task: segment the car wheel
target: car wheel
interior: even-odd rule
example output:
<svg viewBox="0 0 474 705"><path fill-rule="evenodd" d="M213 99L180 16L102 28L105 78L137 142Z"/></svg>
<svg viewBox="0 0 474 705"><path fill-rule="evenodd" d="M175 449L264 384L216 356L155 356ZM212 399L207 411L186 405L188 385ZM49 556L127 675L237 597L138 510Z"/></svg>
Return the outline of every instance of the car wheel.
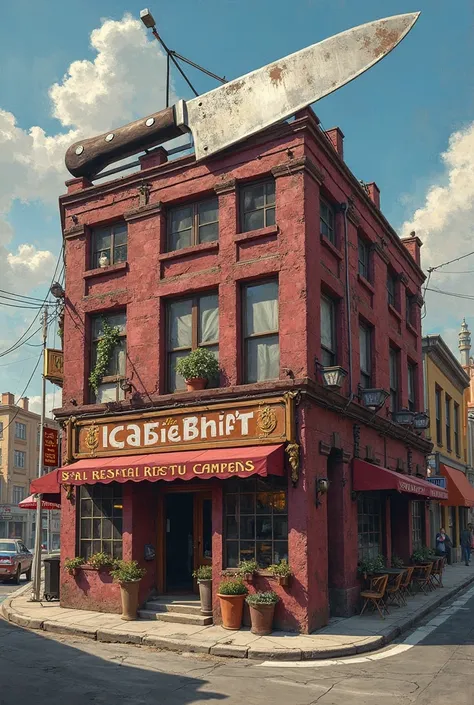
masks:
<svg viewBox="0 0 474 705"><path fill-rule="evenodd" d="M14 584L19 585L20 583L21 570L21 566L19 565L17 569L16 573L13 580Z"/></svg>
<svg viewBox="0 0 474 705"><path fill-rule="evenodd" d="M27 581L31 581L32 575L32 565L30 565L30 566L26 572L25 575Z"/></svg>

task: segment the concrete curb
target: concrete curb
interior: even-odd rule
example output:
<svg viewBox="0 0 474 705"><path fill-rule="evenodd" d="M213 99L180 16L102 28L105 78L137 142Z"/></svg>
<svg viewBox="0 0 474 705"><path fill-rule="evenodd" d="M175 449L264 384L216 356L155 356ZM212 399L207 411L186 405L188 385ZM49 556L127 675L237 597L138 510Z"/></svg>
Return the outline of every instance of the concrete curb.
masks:
<svg viewBox="0 0 474 705"><path fill-rule="evenodd" d="M360 643L353 645L302 649L276 648L271 650L263 648L192 640L186 640L185 645L181 639L148 635L141 635L113 629L66 625L53 621L44 621L32 618L15 610L12 603L16 598L28 590L29 584L17 591L1 604L1 613L6 620L21 627L65 635L79 636L106 643L122 643L137 644L177 652L189 652L209 654L222 657L245 658L252 660L267 660L290 661L331 659L345 657L375 651L386 645L405 632L413 628L429 614L464 590L474 582L474 575L466 579L419 611L414 618L412 614L397 625L387 627L384 633L363 638Z"/></svg>

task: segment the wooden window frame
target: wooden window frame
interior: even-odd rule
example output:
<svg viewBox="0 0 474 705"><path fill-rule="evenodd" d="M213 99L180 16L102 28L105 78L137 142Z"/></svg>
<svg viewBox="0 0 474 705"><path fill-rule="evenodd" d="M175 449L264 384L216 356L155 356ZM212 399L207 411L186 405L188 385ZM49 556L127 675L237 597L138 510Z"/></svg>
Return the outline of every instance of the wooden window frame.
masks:
<svg viewBox="0 0 474 705"><path fill-rule="evenodd" d="M249 213L261 211L263 210L264 214L264 225L261 227L270 227L276 224L276 180L272 177L267 177L267 178L249 182L242 184L239 189L239 211L240 231L241 233L252 232L261 228L248 229L250 230L245 229L245 215ZM267 205L267 196L266 189L264 189L264 203L263 207L246 211L244 203L245 201L244 194L245 190L257 186L265 186L271 183L274 187L274 202ZM272 210L274 211L274 223L267 224L267 211Z"/></svg>
<svg viewBox="0 0 474 705"><path fill-rule="evenodd" d="M387 291L387 303L395 309L397 310L397 302L398 298L397 293L397 279L395 274L388 268L387 273L386 289Z"/></svg>
<svg viewBox="0 0 474 705"><path fill-rule="evenodd" d="M371 282L371 245L362 235L358 234L358 274L366 280L366 281ZM363 253L363 257L361 260L361 249Z"/></svg>
<svg viewBox="0 0 474 705"><path fill-rule="evenodd" d="M107 485L99 483L92 485L81 485L78 489L77 510L76 514L77 520L77 538L76 555L83 557L87 560L92 554L103 550L105 541L111 543L112 551L104 551L116 558L122 558L123 542L123 484L114 482ZM82 536L82 520L90 520L92 537L88 538ZM114 520L121 520L120 539L114 538ZM110 516L103 512L103 503L104 499L112 502L112 511ZM91 500L91 515L82 515L83 502ZM94 520L100 520L100 537L93 538L94 528ZM106 521L112 524L110 537L104 537L104 525ZM112 488L111 496L103 497L106 487ZM119 501L122 505L121 509L114 507L114 501ZM97 551L93 550L94 541L101 544ZM91 545L91 552L84 550L86 542ZM119 550L115 551L115 545L119 546Z"/></svg>
<svg viewBox="0 0 474 705"><path fill-rule="evenodd" d="M109 311L101 313L95 313L91 314L90 319L91 342L90 355L90 369L93 369L94 362L95 344L100 341L101 337L93 338L94 322L97 319L104 318L106 321L108 316L123 314L125 319L125 330L119 334L120 339L125 339L125 357L127 357L127 315L126 310L119 310L117 311ZM120 401L123 397L120 393L120 381L126 378L126 368L123 375L108 375L103 377L100 384L111 384L116 383L117 387L117 397L116 401ZM96 400L96 393L91 389L91 396L95 402Z"/></svg>
<svg viewBox="0 0 474 705"><path fill-rule="evenodd" d="M321 293L320 302L320 312L321 320L322 322L321 309L321 302L323 299L329 302L331 306L332 341L334 348L332 351L321 343L321 362L324 366L333 366L337 365L338 355L338 342L337 319L337 310L338 304L335 299L325 293ZM330 365L326 365L324 361L324 354L331 356L331 361ZM321 339L321 330L320 332L320 341Z"/></svg>
<svg viewBox="0 0 474 705"><path fill-rule="evenodd" d="M324 238L334 246L337 247L336 228L336 211L334 205L329 202L324 196L320 196L320 210L319 214L320 218L320 236ZM328 211L331 215L332 223L327 222L326 218L322 214L321 204L323 204L327 207ZM329 235L322 232L321 223L324 223L329 232Z"/></svg>
<svg viewBox="0 0 474 705"><path fill-rule="evenodd" d="M359 321L359 344L360 366L360 370L361 386L364 388L371 388L372 384L372 350L373 328L365 323L364 321ZM368 344L367 348L368 352L368 359L364 362L368 363L368 371L362 368L362 356L360 344L360 335L361 329L368 338Z"/></svg>
<svg viewBox="0 0 474 705"><path fill-rule="evenodd" d="M110 250L109 265L125 263L128 257L128 227L126 222L122 221L118 221L107 226L98 226L91 229L91 234L90 269L96 269L100 267L98 260L100 256L100 253ZM119 227L125 228L126 236L126 241L125 245L119 245L116 247L126 248L126 254L125 259L120 259L115 262L115 234L116 236L115 229ZM111 241L110 244L110 248L96 250L96 239L98 234L110 230ZM95 261L97 255L97 264Z"/></svg>
<svg viewBox="0 0 474 705"><path fill-rule="evenodd" d="M172 355L178 352L192 351L200 347L210 347L219 349L219 338L215 341L209 341L199 344L199 303L202 298L213 295L217 296L218 302L218 312L219 310L219 295L218 288L189 295L171 298L166 300L165 304L166 334L166 388L168 393L175 393L182 390L171 390L170 382L171 378L170 372ZM170 343L171 323L170 310L171 304L181 301L189 301L190 299L191 303L192 316L191 323L191 347L186 346L170 349Z"/></svg>
<svg viewBox="0 0 474 705"><path fill-rule="evenodd" d="M435 387L435 410L436 432L436 439L437 445L442 446L442 404L441 397L442 389L437 384Z"/></svg>
<svg viewBox="0 0 474 705"><path fill-rule="evenodd" d="M27 440L27 426L25 423L21 422L15 421L15 439L22 440ZM20 428L22 431L22 433L19 433ZM24 430L24 434L23 436L23 432Z"/></svg>
<svg viewBox="0 0 474 705"><path fill-rule="evenodd" d="M452 451L451 440L451 408L452 398L445 392L445 421L446 443L446 447L448 451Z"/></svg>
<svg viewBox="0 0 474 705"><path fill-rule="evenodd" d="M425 544L425 525L424 502L415 500L411 502L412 525L412 546L413 550L419 549Z"/></svg>
<svg viewBox="0 0 474 705"><path fill-rule="evenodd" d="M400 371L399 367L400 363L400 351L390 345L389 350L389 372L390 394L390 405L392 413L398 411L400 406ZM394 359L395 365L394 367L396 380L392 380L392 359ZM393 386L393 381L395 381L396 386Z"/></svg>
<svg viewBox="0 0 474 705"><path fill-rule="evenodd" d="M243 383L247 385L249 379L248 370L249 368L248 363L247 340L262 338L268 338L272 336L278 336L278 345L280 345L279 326L279 314L278 317L278 328L273 331L266 331L262 333L254 333L248 336L245 334L247 317L247 299L246 292L248 288L269 283L277 283L277 298L278 312L280 311L279 300L280 285L277 277L270 277L260 280L256 280L244 283L241 288L241 302L242 316L241 320L242 340L242 371ZM278 377L271 379L278 379Z"/></svg>
<svg viewBox="0 0 474 705"><path fill-rule="evenodd" d="M407 367L407 389L408 409L413 412L415 412L417 407L417 365L409 361ZM412 375L412 398L410 398L410 375Z"/></svg>
<svg viewBox="0 0 474 705"><path fill-rule="evenodd" d="M362 493L358 497L357 501L358 541L358 560L361 561L369 558L373 558L382 553L382 548L384 537L383 533L384 521L383 505L379 493L371 493L372 496ZM377 545L373 546L368 545L365 547L361 545L361 537L368 537L367 545L375 542L369 537L378 537ZM368 531L360 531L361 517L366 517L366 523L369 527Z"/></svg>
<svg viewBox="0 0 474 705"><path fill-rule="evenodd" d="M173 213L184 208L192 208L191 243L188 247L192 247L201 244L199 236L201 227L205 225L210 225L217 224L217 236L214 240L205 242L217 242L219 238L219 200L216 195L215 197L204 198L190 203L186 203L178 204L168 209L167 214L166 247L166 252L178 252L186 247L180 248L172 248L170 242L172 233L171 228L172 217ZM201 225L199 221L200 214L199 209L201 205L212 202L216 202L217 219Z"/></svg>
<svg viewBox="0 0 474 705"><path fill-rule="evenodd" d="M454 449L457 456L460 456L459 430L460 410L460 406L457 402L453 402L453 425L454 445Z"/></svg>

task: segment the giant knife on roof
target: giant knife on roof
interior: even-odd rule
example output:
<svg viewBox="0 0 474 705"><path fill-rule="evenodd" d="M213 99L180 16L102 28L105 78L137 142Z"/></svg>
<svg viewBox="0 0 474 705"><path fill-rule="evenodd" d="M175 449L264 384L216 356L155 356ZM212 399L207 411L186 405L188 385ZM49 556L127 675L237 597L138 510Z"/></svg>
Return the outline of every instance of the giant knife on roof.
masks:
<svg viewBox="0 0 474 705"><path fill-rule="evenodd" d="M67 149L65 161L67 169L74 176L93 177L111 163L150 148L187 132L192 132L196 161L208 157L292 115L351 81L381 60L407 35L419 17L419 12L388 17L350 29L227 83L189 101L181 100L172 106L104 134L77 142Z"/></svg>

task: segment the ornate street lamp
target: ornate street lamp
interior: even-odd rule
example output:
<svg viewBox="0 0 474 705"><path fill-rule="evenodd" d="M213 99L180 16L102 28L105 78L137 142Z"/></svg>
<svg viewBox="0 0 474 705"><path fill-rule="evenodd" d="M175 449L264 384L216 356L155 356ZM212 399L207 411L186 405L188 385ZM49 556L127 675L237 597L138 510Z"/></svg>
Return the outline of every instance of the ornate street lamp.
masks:
<svg viewBox="0 0 474 705"><path fill-rule="evenodd" d="M392 412L392 420L396 423L401 424L399 425L409 426L413 425L414 421L415 413L407 409L403 409L396 412Z"/></svg>
<svg viewBox="0 0 474 705"><path fill-rule="evenodd" d="M363 405L370 410L377 411L383 406L386 400L391 395L386 390L377 388L365 388L359 387L359 397Z"/></svg>
<svg viewBox="0 0 474 705"><path fill-rule="evenodd" d="M347 375L347 371L340 366L330 366L326 367L321 367L321 372L323 380L325 386L332 389L339 389L341 388L345 378Z"/></svg>
<svg viewBox="0 0 474 705"><path fill-rule="evenodd" d="M429 427L430 419L427 413L423 412L420 412L415 414L413 422L413 425L416 430L425 430Z"/></svg>

